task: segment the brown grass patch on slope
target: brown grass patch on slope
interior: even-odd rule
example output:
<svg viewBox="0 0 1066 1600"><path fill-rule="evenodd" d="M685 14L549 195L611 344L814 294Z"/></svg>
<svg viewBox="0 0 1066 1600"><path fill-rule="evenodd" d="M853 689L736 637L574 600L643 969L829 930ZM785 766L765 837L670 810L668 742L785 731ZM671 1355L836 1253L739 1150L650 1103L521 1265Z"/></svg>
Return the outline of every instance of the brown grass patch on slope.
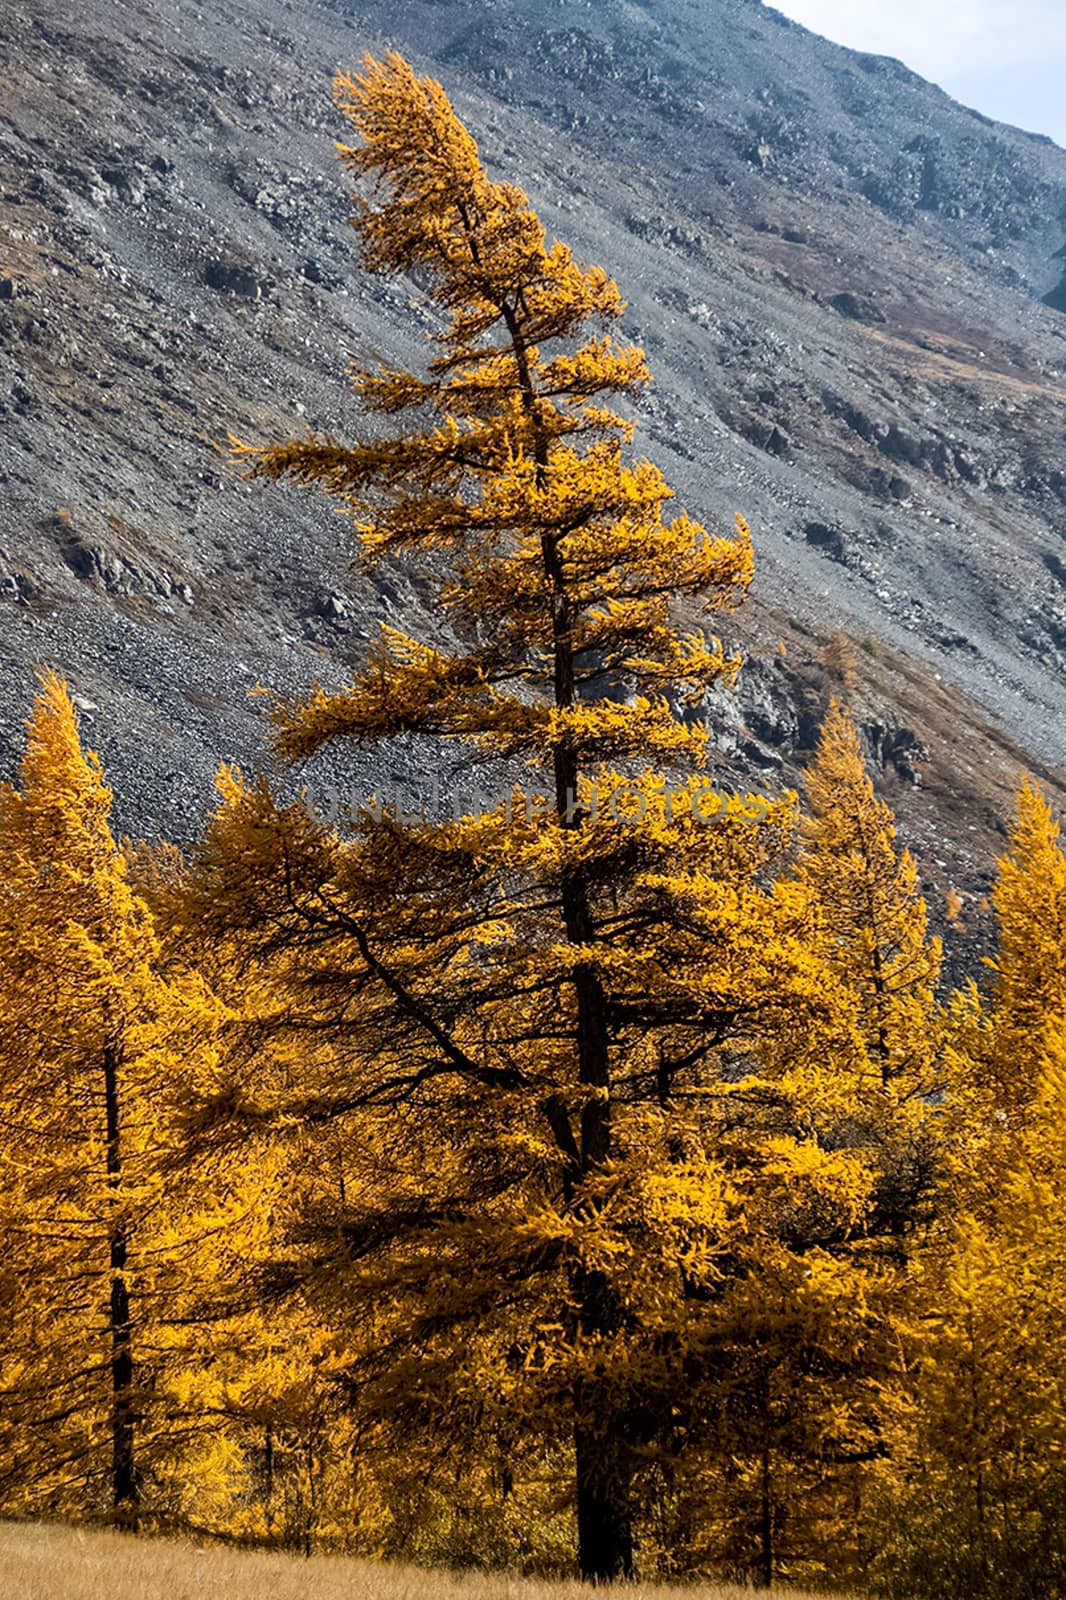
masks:
<svg viewBox="0 0 1066 1600"><path fill-rule="evenodd" d="M546 1583L500 1575L455 1575L333 1557L300 1558L271 1553L243 1552L135 1537L112 1532L23 1523L0 1523L0 1592L4 1600L249 1600L587 1600L591 1590L577 1583ZM628 1600L739 1600L751 1592L731 1587L701 1586L685 1590L633 1584L623 1590ZM787 1591L792 1600L805 1600L798 1591Z"/></svg>

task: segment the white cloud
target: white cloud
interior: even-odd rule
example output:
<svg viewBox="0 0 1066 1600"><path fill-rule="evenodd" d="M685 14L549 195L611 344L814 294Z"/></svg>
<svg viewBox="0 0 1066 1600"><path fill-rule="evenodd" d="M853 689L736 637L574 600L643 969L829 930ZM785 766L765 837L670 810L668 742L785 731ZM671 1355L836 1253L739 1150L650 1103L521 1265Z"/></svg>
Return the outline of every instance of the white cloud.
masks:
<svg viewBox="0 0 1066 1600"><path fill-rule="evenodd" d="M915 70L986 113L1066 140L1066 108L1054 74L1066 73L1066 10L1060 0L961 0L893 0L889 3L858 3L854 0L772 0L777 9L813 30L852 48L898 57Z"/></svg>

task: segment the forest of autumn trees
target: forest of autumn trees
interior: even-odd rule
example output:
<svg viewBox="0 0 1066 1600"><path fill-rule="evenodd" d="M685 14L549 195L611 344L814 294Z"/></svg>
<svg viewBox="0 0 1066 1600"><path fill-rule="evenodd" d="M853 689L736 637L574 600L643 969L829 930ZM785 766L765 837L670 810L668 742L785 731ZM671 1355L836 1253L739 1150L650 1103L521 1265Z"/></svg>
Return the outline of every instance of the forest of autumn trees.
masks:
<svg viewBox="0 0 1066 1600"><path fill-rule="evenodd" d="M441 88L392 55L338 81L365 270L409 274L439 315L426 371L352 370L368 431L356 444L317 435L233 451L251 475L323 491L347 514L362 561L413 566L434 592L444 647L385 628L347 689L272 704L273 756L310 785L306 796L224 767L203 837L184 850L116 843L105 781L58 677L43 678L17 783L0 793L0 1510L10 1515L104 1518L255 1543L609 1578L718 1574L765 1586L790 1580L906 1596L1053 1597L1066 1578L1066 857L1046 799L1027 782L993 896L999 943L977 982L947 994L914 860L900 848L846 702L830 702L803 795L728 794L717 782L706 694L742 669L716 637L678 626L678 613L729 618L754 571L747 525L713 536L679 510L660 471L633 451L627 402L650 381L642 352L618 340L619 288L546 235L522 192L490 179ZM408 815L382 801L333 824L313 804L315 758L362 746L387 771L397 740L409 759L489 796L463 814Z"/></svg>

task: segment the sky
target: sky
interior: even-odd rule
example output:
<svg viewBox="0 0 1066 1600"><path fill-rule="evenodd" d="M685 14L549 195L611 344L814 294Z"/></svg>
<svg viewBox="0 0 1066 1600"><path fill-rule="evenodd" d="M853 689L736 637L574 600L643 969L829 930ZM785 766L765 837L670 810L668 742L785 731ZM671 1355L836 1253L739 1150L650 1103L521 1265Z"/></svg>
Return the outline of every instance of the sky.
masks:
<svg viewBox="0 0 1066 1600"><path fill-rule="evenodd" d="M992 117L1035 132L1046 133L1066 147L1066 5L1063 0L769 0L774 7L805 26L841 44L870 52L894 56L959 100Z"/></svg>

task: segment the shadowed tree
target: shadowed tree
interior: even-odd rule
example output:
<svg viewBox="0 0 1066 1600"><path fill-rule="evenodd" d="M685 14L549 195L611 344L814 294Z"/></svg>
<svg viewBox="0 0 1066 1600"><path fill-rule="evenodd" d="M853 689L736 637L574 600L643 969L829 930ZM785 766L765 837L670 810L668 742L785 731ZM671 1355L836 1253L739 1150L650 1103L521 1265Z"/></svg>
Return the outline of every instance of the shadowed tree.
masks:
<svg viewBox="0 0 1066 1600"><path fill-rule="evenodd" d="M956 997L947 1020L945 1121L951 1178L948 1221L923 1270L924 1325L915 1368L910 1430L887 1488L892 1507L884 1566L897 1592L952 1592L1014 1600L1047 1600L1062 1592L1066 1568L1066 1407L1062 1380L1066 1367L1066 1253L1066 859L1050 804L1028 780L1019 789L1017 819L992 892L999 937L987 994L972 986Z"/></svg>
<svg viewBox="0 0 1066 1600"><path fill-rule="evenodd" d="M0 1484L13 1510L95 1509L104 1499L124 1521L136 1521L142 1499L144 1458L155 1459L163 1435L155 1391L161 1360L160 1331L168 1311L176 1317L189 1243L179 1228L182 1209L166 1195L165 1173L173 1167L173 1136L167 1120L183 1088L203 1093L208 1083L217 1010L199 983L164 981L149 911L128 883L125 860L109 829L111 797L96 757L81 750L75 712L62 681L48 674L35 704L18 788L0 787L0 1103L0 1224L6 1257L5 1336L0 1361Z"/></svg>

